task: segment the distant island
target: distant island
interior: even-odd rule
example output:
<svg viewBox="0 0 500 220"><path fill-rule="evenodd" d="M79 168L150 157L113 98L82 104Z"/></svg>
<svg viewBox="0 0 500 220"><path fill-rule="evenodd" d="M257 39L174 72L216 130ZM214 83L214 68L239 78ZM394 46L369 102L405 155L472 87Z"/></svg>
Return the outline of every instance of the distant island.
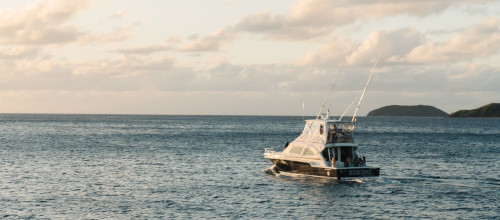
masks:
<svg viewBox="0 0 500 220"><path fill-rule="evenodd" d="M448 117L447 113L437 108L432 106L420 105L410 106L390 105L373 110L368 113L367 116L402 116L425 117Z"/></svg>
<svg viewBox="0 0 500 220"><path fill-rule="evenodd" d="M469 110L460 110L449 115L451 117L500 117L500 103L492 103L475 109Z"/></svg>

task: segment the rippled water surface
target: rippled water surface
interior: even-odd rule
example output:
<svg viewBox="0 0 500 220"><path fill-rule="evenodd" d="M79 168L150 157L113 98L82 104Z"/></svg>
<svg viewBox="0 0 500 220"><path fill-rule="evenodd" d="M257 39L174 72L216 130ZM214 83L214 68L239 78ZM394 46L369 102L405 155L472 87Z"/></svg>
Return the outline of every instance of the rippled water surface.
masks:
<svg viewBox="0 0 500 220"><path fill-rule="evenodd" d="M302 219L383 219L387 218L488 219L500 218L500 138L496 133L500 125L500 119L460 118L387 118L361 117L354 137L360 145L359 153L366 156L369 165L381 167L381 177L377 180L340 181L282 177L263 172L272 165L262 155L264 147L273 147L280 151L286 141L291 141L302 131L303 125L299 117L208 116L56 115L30 115L0 114L0 219L48 218L79 219L192 218L281 219L297 218Z"/></svg>

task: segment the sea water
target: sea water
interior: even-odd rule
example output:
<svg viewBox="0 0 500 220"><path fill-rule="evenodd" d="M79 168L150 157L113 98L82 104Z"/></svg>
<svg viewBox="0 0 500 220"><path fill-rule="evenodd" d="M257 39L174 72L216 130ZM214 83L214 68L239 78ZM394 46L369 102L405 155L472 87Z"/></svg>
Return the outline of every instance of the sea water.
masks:
<svg viewBox="0 0 500 220"><path fill-rule="evenodd" d="M368 165L382 168L380 177L374 180L338 181L326 179L282 177L266 170L273 164L262 157L264 148L270 147L280 151L287 141L292 141L302 130L304 124L300 117L220 116L153 116L131 115L54 115L0 114L0 219L145 219L157 218L208 219L218 218L241 219L364 219L409 218L452 219L500 219L500 138L496 135L500 124L500 118L464 118L360 117L354 136L360 146L358 152L366 157Z"/></svg>

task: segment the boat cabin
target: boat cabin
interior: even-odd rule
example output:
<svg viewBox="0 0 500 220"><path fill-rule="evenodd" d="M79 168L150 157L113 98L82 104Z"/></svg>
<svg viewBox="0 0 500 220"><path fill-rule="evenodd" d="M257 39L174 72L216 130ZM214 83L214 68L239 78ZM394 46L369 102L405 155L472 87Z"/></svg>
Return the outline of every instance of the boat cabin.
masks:
<svg viewBox="0 0 500 220"><path fill-rule="evenodd" d="M339 167L361 167L365 165L366 159L363 157L358 156L357 152L356 152L358 148L357 145L339 145L341 146L327 147L322 151L322 155L325 161L332 166Z"/></svg>
<svg viewBox="0 0 500 220"><path fill-rule="evenodd" d="M300 136L291 143L289 147L287 146L285 150L287 153L299 156L303 158L316 159L323 160L325 166L345 167L356 166L362 166L365 161L356 154L358 147L354 142L353 136L352 134L355 126L353 122L328 119L323 119L321 120L306 120L306 124Z"/></svg>

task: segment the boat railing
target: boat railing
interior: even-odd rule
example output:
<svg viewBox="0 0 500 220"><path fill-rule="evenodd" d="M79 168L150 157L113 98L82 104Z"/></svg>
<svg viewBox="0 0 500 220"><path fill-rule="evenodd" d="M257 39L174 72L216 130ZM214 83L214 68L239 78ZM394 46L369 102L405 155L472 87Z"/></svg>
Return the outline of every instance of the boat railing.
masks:
<svg viewBox="0 0 500 220"><path fill-rule="evenodd" d="M272 148L264 148L265 151L264 154L271 154L275 153L274 149Z"/></svg>

